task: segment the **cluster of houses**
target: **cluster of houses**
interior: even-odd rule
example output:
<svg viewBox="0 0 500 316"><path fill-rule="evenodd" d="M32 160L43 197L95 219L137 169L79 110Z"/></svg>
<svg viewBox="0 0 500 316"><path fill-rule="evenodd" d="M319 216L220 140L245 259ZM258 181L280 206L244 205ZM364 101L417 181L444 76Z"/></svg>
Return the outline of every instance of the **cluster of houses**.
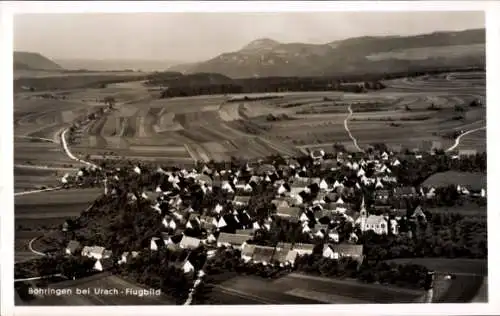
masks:
<svg viewBox="0 0 500 316"><path fill-rule="evenodd" d="M209 257L215 254L218 247L231 247L241 250L241 258L246 262L268 264L293 265L298 256L312 253L318 243L323 244L323 256L332 259L349 257L361 262L363 257L363 246L356 244L360 235L372 230L376 234L400 234L400 220L411 221L426 220L422 207L418 206L409 210L406 206L395 208L389 201L417 198L432 198L435 188L417 188L400 186L393 171L402 164L396 155L386 152L370 154L355 158L348 154L339 153L335 158L326 159L323 150L315 150L310 153L310 164L300 164L296 159L290 158L284 163L249 162L243 168L218 170L204 166L201 171L191 170L168 171L158 168L155 172L164 175L168 183L161 183L153 190L146 190L140 195L129 193L129 203L142 199L150 201L151 212L158 212L162 217L163 233L151 239L149 251L160 251L164 248L172 250L185 249L196 249L202 245L207 249ZM303 234L309 236L315 243L279 243L272 247L252 244L253 237L259 230L270 231L277 218L301 224ZM188 178L204 196L221 190L228 198L227 203L218 203L211 209L195 209L183 201L181 192L188 189L181 183ZM269 204L269 216L260 217L248 207L252 198L259 198L257 188L262 185L275 194ZM81 255L96 259L95 269L101 271L111 264L111 254L102 247L92 246L81 249ZM309 168L319 169L330 175L341 169L347 170L355 177L335 176L323 177L311 176ZM337 230L340 224L348 222L355 228L347 239L341 239ZM122 264L140 253L132 251L123 254L117 263ZM181 265L184 272L191 272L196 269L187 257ZM76 254L79 244L72 240L65 251L69 254ZM116 176L106 181L105 194L116 194L115 189L108 190L109 181L120 181ZM373 205L365 205L365 192L372 192ZM135 166L132 172L142 174L141 167ZM463 190L463 186L456 189Z"/></svg>

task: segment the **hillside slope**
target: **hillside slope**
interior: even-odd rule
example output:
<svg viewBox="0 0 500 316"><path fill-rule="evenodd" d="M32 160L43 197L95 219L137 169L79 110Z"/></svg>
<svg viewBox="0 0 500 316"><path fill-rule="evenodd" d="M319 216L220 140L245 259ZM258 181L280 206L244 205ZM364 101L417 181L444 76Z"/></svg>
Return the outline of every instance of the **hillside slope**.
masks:
<svg viewBox="0 0 500 316"><path fill-rule="evenodd" d="M38 53L28 52L22 52L16 51L18 52L14 52L13 58L14 62L14 70L62 70L63 68L59 65L53 61L42 55Z"/></svg>
<svg viewBox="0 0 500 316"><path fill-rule="evenodd" d="M281 43L267 38L255 40L236 52L224 53L207 61L191 64L185 64L172 67L169 70L189 73L219 73L234 78L280 76L320 76L363 71L370 72L385 72L388 68L395 71L402 71L406 68L423 67L443 67L476 66L485 64L485 29L480 29L455 32L442 32L413 36L365 37L354 38L322 44L288 43Z"/></svg>
<svg viewBox="0 0 500 316"><path fill-rule="evenodd" d="M110 60L106 59L102 60L92 59L57 59L55 61L66 69L73 70L86 69L96 71L112 71L128 69L146 71L162 71L178 63L177 61L161 60L150 60L128 59L120 59Z"/></svg>

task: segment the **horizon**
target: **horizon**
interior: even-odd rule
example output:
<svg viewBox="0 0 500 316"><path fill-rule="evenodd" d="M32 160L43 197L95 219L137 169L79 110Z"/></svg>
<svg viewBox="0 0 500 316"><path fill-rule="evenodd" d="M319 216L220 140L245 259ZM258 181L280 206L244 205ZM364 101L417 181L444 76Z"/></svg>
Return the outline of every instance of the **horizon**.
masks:
<svg viewBox="0 0 500 316"><path fill-rule="evenodd" d="M235 13L144 13L62 14L19 14L14 19L14 51L38 53L52 60L139 61L170 61L180 63L200 61L213 58L223 53L236 52L253 41L266 38L282 43L324 44L336 41L360 37L411 36L442 32L451 32L485 28L485 16L483 11L475 11L427 12L335 12ZM168 26L186 30L183 34L164 32L164 40L158 42L159 34L158 29L168 29ZM74 34L79 34L79 41L74 41ZM72 45L58 45L69 41Z"/></svg>

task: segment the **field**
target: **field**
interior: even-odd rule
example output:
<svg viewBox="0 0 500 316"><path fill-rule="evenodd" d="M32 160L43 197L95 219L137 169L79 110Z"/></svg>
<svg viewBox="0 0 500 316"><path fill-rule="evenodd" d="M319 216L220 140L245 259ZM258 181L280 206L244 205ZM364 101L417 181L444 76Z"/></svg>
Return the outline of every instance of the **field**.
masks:
<svg viewBox="0 0 500 316"><path fill-rule="evenodd" d="M412 148L421 147L424 142L439 141L446 150L456 141L448 136L455 131L466 131L485 126L486 118L485 106L470 107L469 102L479 99L485 101L485 73L451 73L447 74L390 80L385 82L387 89L360 94L333 92L307 92L279 93L277 98L262 100L246 100L240 96L241 101L226 102L239 95L221 95L160 99L139 81L110 84L103 88L69 89L57 91L57 95L65 99L46 100L31 92L17 93L15 103L15 148L17 164L53 165L60 167L74 165L61 150L57 135L76 118L87 114L101 104L104 97L113 96L117 101L115 109L79 132L77 143L71 147L75 153L95 159L106 157L124 157L175 164L191 165L194 161L225 160L233 156L251 158L273 154L292 155L299 154L308 148L329 148L337 142L353 150L362 150L370 144L379 142ZM456 149L469 149L486 150L486 131L478 131L466 135L460 141ZM33 143L35 137L44 142ZM465 110L457 113L457 106Z"/></svg>
<svg viewBox="0 0 500 316"><path fill-rule="evenodd" d="M73 294L59 296L53 295L49 296L39 297L25 305L36 306L71 306L94 305L174 305L175 303L171 298L165 295L154 296L156 295L138 297L138 295L129 294L125 294L127 289L134 290L146 290L136 284L132 283L117 276L110 275L105 273L101 273L90 277L73 281L65 281L51 285L49 288L71 290ZM94 293L94 289L100 290L105 289L117 289L118 294L114 295L101 295ZM90 289L90 294L76 294L77 289L81 290L86 289Z"/></svg>
<svg viewBox="0 0 500 316"><path fill-rule="evenodd" d="M431 186L435 188L442 187L447 187L450 185L461 185L465 186L474 190L481 190L482 188L486 189L486 174L478 173L473 173L452 171L443 172L434 174L426 180L423 184L425 186Z"/></svg>
<svg viewBox="0 0 500 316"><path fill-rule="evenodd" d="M424 292L379 285L364 284L351 280L337 280L292 273L274 281L242 276L233 278L217 286L211 296L211 304L348 304L371 303L389 303L394 302L403 303L418 302Z"/></svg>
<svg viewBox="0 0 500 316"><path fill-rule="evenodd" d="M423 265L430 269L436 271L434 293L434 302L439 303L460 303L473 301L477 303L483 302L488 302L487 281L488 277L488 265L487 260L473 259L451 259L429 258L409 258L407 259L396 259L391 261L398 263L409 263ZM455 279L445 281L444 276L450 273L455 274Z"/></svg>
<svg viewBox="0 0 500 316"><path fill-rule="evenodd" d="M33 249L43 252L43 244L38 243L37 238L45 235L49 232L49 228L54 226L63 224L65 220L72 217L76 217L83 211L88 208L101 192L100 189L72 189L70 190L55 191L18 196L15 197L14 205L15 225L16 229L15 234L15 258L16 262L30 259L38 256L29 248L30 241Z"/></svg>

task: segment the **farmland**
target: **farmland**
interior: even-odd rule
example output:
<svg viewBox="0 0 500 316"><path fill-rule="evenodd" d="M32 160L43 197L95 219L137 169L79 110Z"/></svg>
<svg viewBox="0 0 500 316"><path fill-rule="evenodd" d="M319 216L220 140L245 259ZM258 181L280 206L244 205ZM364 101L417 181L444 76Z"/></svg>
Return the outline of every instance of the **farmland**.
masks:
<svg viewBox="0 0 500 316"><path fill-rule="evenodd" d="M355 281L330 279L293 273L273 281L241 276L233 278L219 285L214 289L210 300L211 304L339 304L374 303L389 303L393 302L404 303L418 302L424 292L420 291L403 289L380 285L369 285Z"/></svg>
<svg viewBox="0 0 500 316"><path fill-rule="evenodd" d="M446 149L454 144L454 138L447 136L454 132L469 130L485 126L485 106L470 107L471 100L485 100L485 73L470 73L455 73L389 80L385 82L386 89L360 94L331 91L278 93L275 98L252 100L250 93L235 100L235 95L216 95L160 99L139 81L112 84L99 88L61 90L56 93L65 99L46 100L29 91L16 96L15 107L16 163L24 164L28 161L36 165L50 165L62 167L78 166L64 155L57 143L57 135L75 119L86 115L101 105L103 97L112 96L117 101L114 109L78 132L78 139L71 149L76 153L97 160L106 157L127 157L138 160L159 161L171 164L191 165L194 161L224 160L234 157L255 158L272 154L295 155L308 148L329 147L338 142L348 149L355 149L353 137L362 149L373 143L382 142L407 148L420 148L424 142L437 141ZM464 136L456 148L486 150L485 131L481 130ZM350 107L353 113L348 117ZM33 138L41 138L35 143Z"/></svg>
<svg viewBox="0 0 500 316"><path fill-rule="evenodd" d="M31 241L33 249L37 249L43 252L42 245L36 239L47 234L50 227L56 227L62 224L66 219L79 216L97 197L101 192L95 189L74 189L70 190L55 191L18 196L15 197L15 256L16 262L27 260L38 256L28 247Z"/></svg>
<svg viewBox="0 0 500 316"><path fill-rule="evenodd" d="M487 260L473 259L452 259L430 258L413 258L409 259L399 259L391 260L397 263L406 263L410 262L414 264L424 265L430 269L436 271L434 297L436 303L455 303L464 302L472 300L477 303L483 302L488 302L487 284L488 266ZM444 276L450 273L456 274L455 279L451 280L445 280Z"/></svg>
<svg viewBox="0 0 500 316"><path fill-rule="evenodd" d="M448 172L437 173L428 178L424 183L425 186L434 187L446 187L452 185L460 185L465 186L474 190L481 190L482 188L486 188L486 174L465 172L447 171Z"/></svg>

